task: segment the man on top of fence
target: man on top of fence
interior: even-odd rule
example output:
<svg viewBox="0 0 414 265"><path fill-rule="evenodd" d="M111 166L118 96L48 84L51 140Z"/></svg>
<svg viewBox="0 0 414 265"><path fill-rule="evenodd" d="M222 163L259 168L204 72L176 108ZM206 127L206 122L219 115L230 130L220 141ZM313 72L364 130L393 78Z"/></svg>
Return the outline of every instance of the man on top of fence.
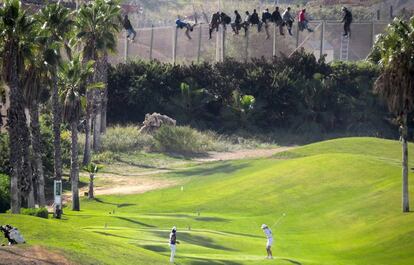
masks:
<svg viewBox="0 0 414 265"><path fill-rule="evenodd" d="M343 7L342 9L343 13L343 18L342 22L344 23L344 32L343 36L346 37L350 37L351 35L351 30L350 26L353 20L351 11L346 8L347 7Z"/></svg>
<svg viewBox="0 0 414 265"><path fill-rule="evenodd" d="M272 20L272 16L271 13L270 13L268 8L266 8L264 12L262 14L262 24L263 22L265 26L266 38L267 39L271 38L270 37L269 30L268 31L269 25L269 24Z"/></svg>
<svg viewBox="0 0 414 265"><path fill-rule="evenodd" d="M220 12L217 12L213 14L210 24L209 34L209 38L212 39L212 33L214 29L218 32L219 28L219 26L221 22Z"/></svg>
<svg viewBox="0 0 414 265"><path fill-rule="evenodd" d="M226 25L232 24L231 23L231 17L226 14L227 13L222 12L220 15L220 21L223 26L223 29L226 30Z"/></svg>
<svg viewBox="0 0 414 265"><path fill-rule="evenodd" d="M272 18L272 22L274 23L279 27L280 35L284 36L283 29L284 23L282 17L280 13L279 8L277 5L274 12L273 12L271 16Z"/></svg>
<svg viewBox="0 0 414 265"><path fill-rule="evenodd" d="M180 17L178 17L176 21L177 28L184 29L185 27L186 31L185 34L190 41L192 39L189 33L193 31L194 26L187 22L180 19Z"/></svg>
<svg viewBox="0 0 414 265"><path fill-rule="evenodd" d="M262 24L259 18L259 16L256 10L257 9L254 9L253 13L250 18L250 24L253 25L257 25L258 28L258 32L262 31L261 30Z"/></svg>
<svg viewBox="0 0 414 265"><path fill-rule="evenodd" d="M290 12L291 8L290 7L286 7L288 8L283 12L282 17L283 20L287 27L289 33L292 37L292 32L291 32L294 19Z"/></svg>
<svg viewBox="0 0 414 265"><path fill-rule="evenodd" d="M312 32L314 31L310 28L309 27L309 22L306 16L306 9L302 9L299 14L298 16L299 20L298 19L299 25L299 30L303 31L305 29L309 31L307 32Z"/></svg>
<svg viewBox="0 0 414 265"><path fill-rule="evenodd" d="M238 35L239 33L240 28L241 30L242 24L242 20L241 16L238 11L239 10L235 10L234 12L235 16L235 19L233 23L231 23L231 26L235 34Z"/></svg>

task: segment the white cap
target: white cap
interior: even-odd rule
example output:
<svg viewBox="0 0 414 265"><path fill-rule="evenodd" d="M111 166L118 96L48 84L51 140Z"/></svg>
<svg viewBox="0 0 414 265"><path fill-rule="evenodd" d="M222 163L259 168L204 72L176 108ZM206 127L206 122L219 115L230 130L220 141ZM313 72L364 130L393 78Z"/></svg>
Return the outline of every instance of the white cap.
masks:
<svg viewBox="0 0 414 265"><path fill-rule="evenodd" d="M174 227L173 225L172 231L176 231L177 230L175 225Z"/></svg>
<svg viewBox="0 0 414 265"><path fill-rule="evenodd" d="M262 224L261 228L263 229L267 228L267 225L266 224Z"/></svg>

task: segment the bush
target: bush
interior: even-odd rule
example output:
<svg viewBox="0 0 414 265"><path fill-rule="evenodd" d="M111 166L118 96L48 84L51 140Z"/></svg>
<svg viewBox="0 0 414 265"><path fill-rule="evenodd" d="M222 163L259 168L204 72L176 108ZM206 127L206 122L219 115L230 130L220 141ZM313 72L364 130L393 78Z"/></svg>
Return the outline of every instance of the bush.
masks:
<svg viewBox="0 0 414 265"><path fill-rule="evenodd" d="M200 133L200 132L187 126L163 126L155 133L154 138L156 141L156 149L159 151L163 151L175 153L186 154L193 154L202 153L208 151L213 150L215 145L212 137L207 134Z"/></svg>
<svg viewBox="0 0 414 265"><path fill-rule="evenodd" d="M48 219L48 212L47 208L22 208L21 210L21 214L26 215L34 216L42 218Z"/></svg>
<svg viewBox="0 0 414 265"><path fill-rule="evenodd" d="M0 213L4 213L6 210L10 209L10 180L9 176L2 174L0 174Z"/></svg>
<svg viewBox="0 0 414 265"><path fill-rule="evenodd" d="M116 153L121 152L131 152L144 149L151 150L155 145L153 137L151 135L143 134L139 134L139 128L132 126L120 127L122 126L115 126L108 129L106 133L102 138L102 150Z"/></svg>

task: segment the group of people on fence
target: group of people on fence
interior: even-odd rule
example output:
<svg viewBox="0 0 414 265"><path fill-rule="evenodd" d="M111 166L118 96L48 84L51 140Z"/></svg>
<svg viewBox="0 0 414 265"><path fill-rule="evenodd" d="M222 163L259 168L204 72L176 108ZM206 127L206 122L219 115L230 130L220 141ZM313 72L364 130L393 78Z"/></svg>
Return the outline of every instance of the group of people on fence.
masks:
<svg viewBox="0 0 414 265"><path fill-rule="evenodd" d="M213 14L209 26L209 38L212 39L212 33L219 30L220 24L225 31L229 25L236 36L243 29L246 37L249 27L257 27L258 32L261 32L264 26L266 36L266 40L270 38L269 28L271 23L274 23L277 28L278 26L280 35L284 35L284 27L286 26L288 32L292 37L292 28L295 17L291 12L291 8L287 7L282 14L279 8L277 5L272 13L271 13L268 8L264 10L260 18L255 8L252 13L246 10L244 21L238 10L234 10L234 18L233 22L230 16L223 12L217 12ZM309 20L305 8L302 8L298 14L298 28L300 32L306 30L309 32L314 32L309 26ZM344 32L343 36L350 37L351 32L352 14L350 10L345 7L342 8L343 14ZM190 33L198 23L192 24L178 17L175 23L178 29L186 29L185 34L190 41L192 39ZM127 32L127 38L134 40L136 35L136 33L127 15L125 15L123 24Z"/></svg>

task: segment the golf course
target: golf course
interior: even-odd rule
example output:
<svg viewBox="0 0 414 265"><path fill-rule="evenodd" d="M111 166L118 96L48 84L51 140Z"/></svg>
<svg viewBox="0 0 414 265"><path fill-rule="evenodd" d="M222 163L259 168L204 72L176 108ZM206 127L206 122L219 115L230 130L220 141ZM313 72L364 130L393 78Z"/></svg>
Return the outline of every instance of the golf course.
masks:
<svg viewBox="0 0 414 265"><path fill-rule="evenodd" d="M373 138L342 138L302 146L277 154L270 158L212 162L174 171L154 177L174 180L177 185L140 194L98 196L95 200L81 199L82 209L78 212L65 208L62 220L0 214L0 223L9 223L19 228L28 243L20 248L41 246L52 252L59 253L75 264L167 264L169 256L168 239L171 227L177 226L177 239L180 243L177 247L176 264L319 264L340 265L367 264L406 265L414 263L414 214L401 212L401 191L400 142ZM262 222L271 226L279 219L277 225L272 228L275 239L273 250L275 260L265 260L265 237L260 228ZM410 151L414 151L414 146L409 144ZM412 181L409 189L414 189Z"/></svg>

